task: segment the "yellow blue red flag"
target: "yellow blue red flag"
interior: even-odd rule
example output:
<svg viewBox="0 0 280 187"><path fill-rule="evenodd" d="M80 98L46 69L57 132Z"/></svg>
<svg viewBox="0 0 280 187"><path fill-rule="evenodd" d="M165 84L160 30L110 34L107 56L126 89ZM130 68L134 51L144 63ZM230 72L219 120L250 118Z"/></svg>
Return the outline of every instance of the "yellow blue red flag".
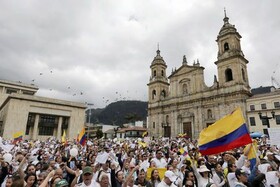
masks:
<svg viewBox="0 0 280 187"><path fill-rule="evenodd" d="M13 139L13 144L15 144L20 141L22 141L23 137L23 132L20 131L13 134L14 141Z"/></svg>
<svg viewBox="0 0 280 187"><path fill-rule="evenodd" d="M83 128L80 133L78 137L78 140L81 145L84 146L86 142L86 139L85 128Z"/></svg>
<svg viewBox="0 0 280 187"><path fill-rule="evenodd" d="M204 155L216 154L222 152L238 147L252 143L251 137L250 136L244 119L240 107L230 114L217 121L213 124L202 130L199 136L198 144L200 153Z"/></svg>

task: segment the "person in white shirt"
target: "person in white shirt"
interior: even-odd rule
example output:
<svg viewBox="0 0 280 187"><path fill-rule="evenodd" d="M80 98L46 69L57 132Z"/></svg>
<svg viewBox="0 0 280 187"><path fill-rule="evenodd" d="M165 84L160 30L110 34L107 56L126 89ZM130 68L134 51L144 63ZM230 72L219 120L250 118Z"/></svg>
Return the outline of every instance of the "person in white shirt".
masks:
<svg viewBox="0 0 280 187"><path fill-rule="evenodd" d="M164 177L164 179L159 183L157 187L175 187L177 186L172 183L177 180L175 179L177 178L175 174L171 171L166 171Z"/></svg>
<svg viewBox="0 0 280 187"><path fill-rule="evenodd" d="M210 177L210 170L204 165L202 165L198 168L196 168L193 164L194 173L197 179L198 183L198 187L204 187L209 183L214 183L213 179L211 178Z"/></svg>
<svg viewBox="0 0 280 187"><path fill-rule="evenodd" d="M87 166L83 168L82 176L83 182L79 184L76 184L75 187L96 187L97 185L95 184L97 184L93 179L92 181L93 177L93 169L89 166ZM78 171L76 176L77 177L78 175Z"/></svg>
<svg viewBox="0 0 280 187"><path fill-rule="evenodd" d="M139 164L140 166L140 170L143 169L145 170L145 173L150 166L150 164L146 153L145 152L142 156L142 159Z"/></svg>
<svg viewBox="0 0 280 187"><path fill-rule="evenodd" d="M238 167L234 164L230 163L228 165L228 172L227 179L230 187L234 187L236 182L237 182L237 178L236 177L235 172L237 168Z"/></svg>
<svg viewBox="0 0 280 187"><path fill-rule="evenodd" d="M248 177L246 173L244 173L246 172L240 169L236 169L235 174L237 179L238 179L237 183L236 181L234 187L246 187L246 185L245 185L248 181Z"/></svg>
<svg viewBox="0 0 280 187"><path fill-rule="evenodd" d="M162 152L161 150L157 150L156 153L156 157L151 160L151 161L155 162L156 168L165 168L167 166L167 162L166 162L165 158L162 157Z"/></svg>

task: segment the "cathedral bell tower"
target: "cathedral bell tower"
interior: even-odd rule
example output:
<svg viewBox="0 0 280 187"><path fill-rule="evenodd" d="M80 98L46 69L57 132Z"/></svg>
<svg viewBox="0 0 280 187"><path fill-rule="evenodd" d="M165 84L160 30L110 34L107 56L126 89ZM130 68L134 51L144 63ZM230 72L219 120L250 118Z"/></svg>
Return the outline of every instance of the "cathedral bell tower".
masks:
<svg viewBox="0 0 280 187"><path fill-rule="evenodd" d="M147 84L149 88L149 103L152 103L157 102L167 97L168 95L169 86L168 79L166 75L166 70L167 66L160 54L160 50L158 48L157 53L157 54L152 62L150 66L151 72L149 83Z"/></svg>
<svg viewBox="0 0 280 187"><path fill-rule="evenodd" d="M247 91L251 90L250 89L247 70L247 65L248 61L245 57L241 49L240 40L242 38L235 27L235 26L229 23L229 18L227 17L225 11L224 23L217 37L216 41L218 45L218 60L214 63L217 65L218 73L218 77L219 87L225 87L237 85L240 85Z"/></svg>

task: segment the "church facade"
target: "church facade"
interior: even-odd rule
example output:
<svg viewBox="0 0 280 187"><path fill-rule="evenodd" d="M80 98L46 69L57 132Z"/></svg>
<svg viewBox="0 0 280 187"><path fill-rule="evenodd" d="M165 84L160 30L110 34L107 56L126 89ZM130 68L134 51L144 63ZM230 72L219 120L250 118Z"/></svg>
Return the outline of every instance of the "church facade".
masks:
<svg viewBox="0 0 280 187"><path fill-rule="evenodd" d="M228 114L238 107L241 107L242 111L246 112L246 99L251 96L247 70L248 61L243 54L240 43L241 36L238 32L234 25L229 23L229 19L225 14L224 23L218 34L216 41L218 45L218 52L217 61L212 64L217 66L218 77L214 76L214 81L212 86L208 87L204 81L204 68L197 62L192 65L188 64L185 55L182 64L178 69L174 71L168 77L166 74L167 65L158 49L156 55L150 66L151 74L148 86L149 97L148 104L148 129L150 136L157 137L175 137L181 133L185 133L192 138L198 138L200 131L204 128L213 123L222 117Z"/></svg>

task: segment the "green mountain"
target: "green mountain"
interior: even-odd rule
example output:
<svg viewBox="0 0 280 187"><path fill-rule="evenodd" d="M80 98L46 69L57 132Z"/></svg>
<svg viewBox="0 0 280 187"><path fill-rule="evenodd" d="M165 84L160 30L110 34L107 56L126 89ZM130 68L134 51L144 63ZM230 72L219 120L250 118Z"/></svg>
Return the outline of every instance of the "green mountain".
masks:
<svg viewBox="0 0 280 187"><path fill-rule="evenodd" d="M138 121L146 121L148 104L147 102L139 101L119 101L110 104L104 108L102 109L91 109L91 111L87 110L86 113L87 118L86 120L87 124L90 120L90 123L99 123L111 125L115 125L119 126L124 124L127 123Z"/></svg>

